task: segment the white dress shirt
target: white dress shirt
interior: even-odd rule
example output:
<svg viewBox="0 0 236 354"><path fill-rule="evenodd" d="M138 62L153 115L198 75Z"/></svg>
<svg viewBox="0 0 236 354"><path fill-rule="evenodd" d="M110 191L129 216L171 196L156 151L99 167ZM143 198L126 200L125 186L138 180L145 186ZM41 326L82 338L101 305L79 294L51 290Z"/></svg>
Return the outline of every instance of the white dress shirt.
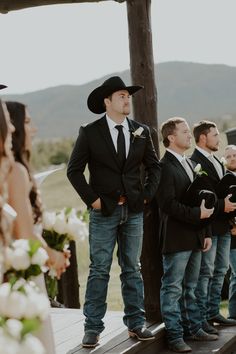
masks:
<svg viewBox="0 0 236 354"><path fill-rule="evenodd" d="M184 155L182 155L168 148L166 150L175 156L184 168L191 181L192 182L193 182L194 176L193 177L193 172L188 162L187 163L186 156Z"/></svg>
<svg viewBox="0 0 236 354"><path fill-rule="evenodd" d="M114 146L117 153L117 144L118 130L114 127L120 124L115 123L107 114L106 117L107 122L110 132ZM121 125L123 126L123 131L125 139L126 157L127 158L130 146L130 136L129 125L127 119L125 118L123 122L119 125Z"/></svg>
<svg viewBox="0 0 236 354"><path fill-rule="evenodd" d="M223 173L222 166L214 156L213 153L210 153L203 149L197 146L196 149L206 157L213 165L220 179L223 177Z"/></svg>

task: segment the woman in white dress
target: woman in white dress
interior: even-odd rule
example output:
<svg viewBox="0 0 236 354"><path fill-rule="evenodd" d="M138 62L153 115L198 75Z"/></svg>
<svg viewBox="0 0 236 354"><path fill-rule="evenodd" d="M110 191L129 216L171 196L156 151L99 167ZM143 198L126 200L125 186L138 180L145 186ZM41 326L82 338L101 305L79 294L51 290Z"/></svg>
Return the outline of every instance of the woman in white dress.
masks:
<svg viewBox="0 0 236 354"><path fill-rule="evenodd" d="M11 149L12 146L11 141L11 134L14 130L14 128L8 120L8 124L5 117L7 113L6 105L0 100L0 284L2 281L4 271L3 267L4 261L4 247L10 244L12 235L12 231L13 213L11 218L10 212L7 212L6 208L6 204L8 199L8 190L7 179L10 172L13 161L13 157ZM9 120L9 114L8 117Z"/></svg>
<svg viewBox="0 0 236 354"><path fill-rule="evenodd" d="M8 190L9 196L8 203L13 207L17 214L13 227L13 234L15 238L38 238L49 255L48 265L56 270L58 279L69 264L69 252L64 253L56 251L48 247L42 236L40 227L41 223L41 204L38 191L35 183L29 168L29 159L31 148L31 139L35 131L31 124L31 120L25 107L19 103L7 103L7 108L10 115L10 119L14 127L14 131L12 137L12 144L15 160L12 166L8 179ZM50 317L43 325L39 337L45 346L47 354L55 354L55 347ZM42 291L46 292L45 283L42 275L34 279Z"/></svg>

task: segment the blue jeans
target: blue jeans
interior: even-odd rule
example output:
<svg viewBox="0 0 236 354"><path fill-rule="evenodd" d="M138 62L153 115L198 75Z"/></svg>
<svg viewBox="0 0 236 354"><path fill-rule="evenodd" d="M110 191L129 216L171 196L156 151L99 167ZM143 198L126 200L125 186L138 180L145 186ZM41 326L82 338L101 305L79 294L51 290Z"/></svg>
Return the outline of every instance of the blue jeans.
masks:
<svg viewBox="0 0 236 354"><path fill-rule="evenodd" d="M236 249L231 249L230 252L230 262L231 272L229 290L229 304L228 308L229 312L229 316L231 319L231 317L236 319Z"/></svg>
<svg viewBox="0 0 236 354"><path fill-rule="evenodd" d="M140 260L143 236L143 213L129 213L127 205L118 205L111 216L103 216L100 210L91 210L90 215L89 235L90 251L90 272L88 277L84 308L85 322L85 330L99 334L104 330L104 323L102 320L105 315L107 306L106 302L108 283L114 248L117 241L118 245L117 257L121 270L120 276L124 306L124 324L130 329L142 327L145 321L144 310L144 297L143 282L140 270Z"/></svg>
<svg viewBox="0 0 236 354"><path fill-rule="evenodd" d="M201 322L198 309L196 303L194 294L198 279L201 261L201 251L192 252L194 251L184 251L170 254L163 255L163 267L164 273L162 278L161 295L161 308L163 320L166 328L168 341L169 343L173 343L183 338L184 332L187 334L195 334L201 327Z"/></svg>
<svg viewBox="0 0 236 354"><path fill-rule="evenodd" d="M219 314L220 309L221 293L225 275L229 267L229 258L231 238L229 234L218 236L212 236L212 246L210 250L202 254L202 259L199 279L197 287L195 292L202 319L203 322L214 317Z"/></svg>

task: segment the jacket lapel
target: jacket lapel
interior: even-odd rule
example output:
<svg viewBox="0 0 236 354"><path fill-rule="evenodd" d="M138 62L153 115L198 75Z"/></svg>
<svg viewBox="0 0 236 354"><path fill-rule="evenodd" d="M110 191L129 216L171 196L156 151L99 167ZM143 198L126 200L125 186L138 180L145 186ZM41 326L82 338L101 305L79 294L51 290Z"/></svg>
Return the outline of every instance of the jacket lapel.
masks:
<svg viewBox="0 0 236 354"><path fill-rule="evenodd" d="M167 150L163 158L167 159L168 161L172 163L181 174L183 176L189 180L190 180L190 179L187 173L184 168L175 156L168 151Z"/></svg>
<svg viewBox="0 0 236 354"><path fill-rule="evenodd" d="M194 155L196 155L197 159L201 161L202 162L200 162L202 166L206 165L208 169L210 169L211 172L213 177L218 181L219 181L219 177L218 174L215 169L212 163L200 152L196 149L195 149L193 154L192 156L194 161ZM204 171L204 166L203 169Z"/></svg>

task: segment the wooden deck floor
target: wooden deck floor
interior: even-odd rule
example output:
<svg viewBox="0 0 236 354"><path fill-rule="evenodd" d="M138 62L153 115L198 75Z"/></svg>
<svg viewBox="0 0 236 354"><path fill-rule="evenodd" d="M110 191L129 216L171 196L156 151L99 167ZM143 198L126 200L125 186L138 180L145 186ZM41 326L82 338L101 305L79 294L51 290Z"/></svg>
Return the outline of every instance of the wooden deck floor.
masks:
<svg viewBox="0 0 236 354"><path fill-rule="evenodd" d="M70 350L74 348L80 344L82 340L84 333L84 329L83 325L84 321L84 317L81 310L71 309L51 309L52 318L54 334L56 345L56 354L66 354ZM122 321L122 313L114 311L109 311L106 316L104 321L105 323L105 329L101 336L100 344L103 345L108 342L113 338L118 335L122 333L125 329L124 325ZM125 331L126 335L127 337L127 331ZM88 349L86 352L88 353Z"/></svg>
<svg viewBox="0 0 236 354"><path fill-rule="evenodd" d="M155 342L143 343L128 338L128 334L122 320L123 312L112 311L108 311L104 320L106 329L102 332L99 346L92 350L82 348L81 343L84 332L83 323L84 325L84 318L81 310L71 309L51 309L54 334L56 345L56 354L112 354L128 353L157 354L167 354L174 353L167 349L164 338L163 324L147 324L152 331L156 338ZM194 354L208 354L212 353L219 354L223 353L228 354L236 354L236 327L230 327L220 328L219 340L212 342L188 342L192 349Z"/></svg>

